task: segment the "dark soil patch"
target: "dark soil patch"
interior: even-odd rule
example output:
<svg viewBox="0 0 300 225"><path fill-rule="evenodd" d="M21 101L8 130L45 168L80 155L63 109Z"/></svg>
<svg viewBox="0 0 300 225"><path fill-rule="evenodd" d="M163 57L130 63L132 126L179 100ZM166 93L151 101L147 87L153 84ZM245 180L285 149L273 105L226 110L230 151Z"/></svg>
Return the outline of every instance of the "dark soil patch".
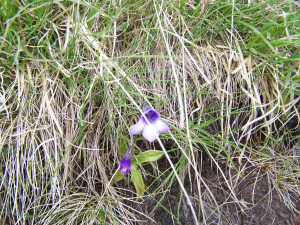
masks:
<svg viewBox="0 0 300 225"><path fill-rule="evenodd" d="M241 224L239 225L248 224L254 225L283 224L300 224L300 216L293 212L285 206L276 190L269 183L267 175L259 176L253 172L248 173L246 177L240 181L234 191L238 200L243 200L245 207L240 207L238 204L234 203L234 199L229 197L230 192L224 183L223 178L217 175L214 171L210 170L210 173L203 173L207 175L205 176L210 183L210 188L219 205L224 205L221 209L222 213L222 224ZM295 203L299 205L300 201L295 196ZM226 199L230 203L224 204Z"/></svg>
<svg viewBox="0 0 300 225"><path fill-rule="evenodd" d="M203 156L201 175L209 187L215 199L217 204L214 203L205 186L201 184L202 201L202 205L204 209L205 219L207 224L222 224L226 225L237 224L241 225L245 224L258 225L278 224L279 225L300 224L300 216L286 207L279 195L269 182L267 175L261 176L249 167L245 173L244 178L240 178L235 187L234 192L238 200L244 202L243 206L236 203L223 177L218 169L211 161L208 155ZM136 216L142 220L135 224L154 224L165 225L178 224L191 225L195 224L190 207L185 198L175 177L166 182L171 172L169 164L165 157L157 162L158 168L163 173L157 180L158 172L150 165L143 167L148 174L145 180L144 179L148 194L157 193L149 197L146 192L143 200L139 203L125 202L129 205L146 216L136 213ZM200 200L196 184L191 184L188 175L186 175L184 185L189 195L200 222L204 224L202 210L200 204ZM220 161L220 167L227 178L233 177L236 173L234 169L229 170L225 161ZM133 184L127 180L118 182L117 186L126 189L135 190ZM299 212L300 207L300 200L299 196L294 196L294 202ZM177 158L174 152L170 154L173 159L174 163L176 163ZM129 192L124 194L130 197L135 197L133 193ZM142 146L146 149L150 146ZM193 181L195 176L191 174ZM160 146L156 146L158 150ZM169 149L172 149L170 144ZM163 143L167 145L170 143ZM219 209L219 214L217 208Z"/></svg>

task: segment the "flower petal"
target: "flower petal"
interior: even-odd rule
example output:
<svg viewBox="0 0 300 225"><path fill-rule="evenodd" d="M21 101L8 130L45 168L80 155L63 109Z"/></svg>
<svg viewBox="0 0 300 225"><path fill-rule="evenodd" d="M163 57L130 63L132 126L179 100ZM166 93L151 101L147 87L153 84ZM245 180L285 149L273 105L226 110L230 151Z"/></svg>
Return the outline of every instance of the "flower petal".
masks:
<svg viewBox="0 0 300 225"><path fill-rule="evenodd" d="M146 114L151 110L153 110L152 106L151 106L148 104L146 104L143 110L143 113Z"/></svg>
<svg viewBox="0 0 300 225"><path fill-rule="evenodd" d="M145 116L151 124L152 123L156 121L156 120L160 118L160 114L149 105L147 104L144 109L141 118L145 120L146 123ZM144 113L145 117L143 116Z"/></svg>
<svg viewBox="0 0 300 225"><path fill-rule="evenodd" d="M146 124L146 122L143 118L141 119L135 124L130 127L130 133L132 133L134 135L138 134L138 133L142 132Z"/></svg>
<svg viewBox="0 0 300 225"><path fill-rule="evenodd" d="M120 165L120 171L125 174L129 173L130 169L130 164L129 167L126 165Z"/></svg>
<svg viewBox="0 0 300 225"><path fill-rule="evenodd" d="M131 159L131 150L130 147L124 156L121 162L120 163L120 171L126 174L129 173L130 169Z"/></svg>
<svg viewBox="0 0 300 225"><path fill-rule="evenodd" d="M156 127L152 124L147 124L144 128L143 133L142 133L144 138L148 140L150 142L152 142L156 140L159 135L159 132Z"/></svg>
<svg viewBox="0 0 300 225"><path fill-rule="evenodd" d="M160 134L168 132L170 128L169 127L167 124L160 119L157 119L153 124L157 129L158 130Z"/></svg>
<svg viewBox="0 0 300 225"><path fill-rule="evenodd" d="M145 115L149 122L152 123L153 123L159 119L160 119L160 116L158 112L153 109L152 109L148 111Z"/></svg>

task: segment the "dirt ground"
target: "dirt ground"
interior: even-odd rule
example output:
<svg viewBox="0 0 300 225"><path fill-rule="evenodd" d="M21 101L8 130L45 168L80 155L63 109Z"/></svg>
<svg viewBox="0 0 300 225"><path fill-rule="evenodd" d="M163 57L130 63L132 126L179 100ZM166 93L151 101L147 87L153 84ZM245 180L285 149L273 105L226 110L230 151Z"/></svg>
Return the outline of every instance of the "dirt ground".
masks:
<svg viewBox="0 0 300 225"><path fill-rule="evenodd" d="M291 225L300 224L300 215L290 210L285 206L277 192L269 183L267 176L256 176L251 168L246 171L246 175L236 186L234 191L238 199L244 201L244 207L239 205L234 201L230 192L224 182L222 176L218 173L216 168L212 167L209 159L207 156L202 165L202 175L204 179L209 186L211 191L219 206L219 214L216 206L211 200L205 187L201 187L202 198L204 201L202 202L205 212L206 224L222 224L226 225L237 224L241 225L245 224L262 225L274 224L283 225ZM151 224L168 225L175 224L192 225L196 223L193 220L190 208L180 190L180 188L175 178L170 189L166 186L171 183L169 182L161 187L161 181L165 180L170 173L170 169L161 176L161 179L154 182L155 177L147 176L145 181L146 187L149 187L148 193L159 193L151 197L146 197L139 204L128 202L131 206L146 215L147 217L141 215L137 213L137 215L141 220L135 224ZM190 187L197 188L197 185L191 185L187 176L184 184L193 204L195 210L198 216L198 220L203 224L203 217L200 205L199 196L195 196L197 192ZM168 162L164 159L160 159L157 164L161 172L169 168ZM134 187L132 183L122 181L117 184L118 187L124 187L134 191ZM156 171L155 172L151 165L144 167L149 174L155 175ZM296 201L294 202L297 208L300 209L300 200L295 196ZM224 167L224 175L229 174ZM127 193L133 197L132 193Z"/></svg>

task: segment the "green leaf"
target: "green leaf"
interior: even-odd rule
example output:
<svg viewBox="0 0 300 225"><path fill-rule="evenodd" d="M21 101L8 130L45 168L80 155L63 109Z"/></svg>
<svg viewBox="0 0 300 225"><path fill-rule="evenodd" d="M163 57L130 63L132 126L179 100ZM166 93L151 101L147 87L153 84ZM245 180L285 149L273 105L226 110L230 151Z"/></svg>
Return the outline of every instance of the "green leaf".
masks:
<svg viewBox="0 0 300 225"><path fill-rule="evenodd" d="M87 20L87 25L89 28L93 28L92 27L96 18L96 15L99 10L97 10L93 8L89 14Z"/></svg>
<svg viewBox="0 0 300 225"><path fill-rule="evenodd" d="M119 138L118 140L118 144L120 155L119 153L120 159L121 161L123 157L126 153L128 149L128 147L127 142L125 138Z"/></svg>
<svg viewBox="0 0 300 225"><path fill-rule="evenodd" d="M94 6L87 3L83 1L74 0L70 0L68 1L72 2L76 4L79 4L83 6L91 9L96 12L99 12L102 17L103 15L103 17L111 19L111 17L103 12L103 11Z"/></svg>
<svg viewBox="0 0 300 225"><path fill-rule="evenodd" d="M159 150L148 150L144 152L140 152L136 157L138 162L142 165L150 164L148 163L151 162L159 160L164 154L164 152Z"/></svg>
<svg viewBox="0 0 300 225"><path fill-rule="evenodd" d="M136 190L136 194L140 197L142 197L144 194L145 190L145 186L140 169L138 169L138 165L136 164L131 164L131 169L130 167L131 175L131 181L132 181L134 185Z"/></svg>
<svg viewBox="0 0 300 225"><path fill-rule="evenodd" d="M272 45L262 33L255 27L245 22L241 21L238 21L237 19L237 23L240 23L248 27L254 31L265 43L273 52L275 54L277 54L277 52ZM249 46L252 43L248 43Z"/></svg>
<svg viewBox="0 0 300 225"><path fill-rule="evenodd" d="M115 183L120 181L124 179L124 176L122 172L118 169L118 170L113 179L111 185L113 185Z"/></svg>

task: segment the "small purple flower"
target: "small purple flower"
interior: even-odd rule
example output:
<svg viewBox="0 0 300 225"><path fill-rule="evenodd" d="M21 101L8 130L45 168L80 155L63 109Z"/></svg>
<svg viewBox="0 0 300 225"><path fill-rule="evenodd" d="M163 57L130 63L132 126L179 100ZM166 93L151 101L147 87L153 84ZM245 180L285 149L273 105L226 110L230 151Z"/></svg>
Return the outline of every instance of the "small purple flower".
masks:
<svg viewBox="0 0 300 225"><path fill-rule="evenodd" d="M120 171L126 174L129 173L130 169L131 159L131 148L129 147L128 151L127 151L122 160L120 163Z"/></svg>
<svg viewBox="0 0 300 225"><path fill-rule="evenodd" d="M145 117L142 115L140 120L134 125L133 124L130 128L130 132L134 135L135 135L141 132L144 138L151 142L155 141L159 135L160 134L168 132L169 128L169 127L166 123L162 121L158 112L154 110L151 106L147 105L146 105L144 109L143 113ZM147 118L150 124L148 124L145 118L146 117Z"/></svg>

